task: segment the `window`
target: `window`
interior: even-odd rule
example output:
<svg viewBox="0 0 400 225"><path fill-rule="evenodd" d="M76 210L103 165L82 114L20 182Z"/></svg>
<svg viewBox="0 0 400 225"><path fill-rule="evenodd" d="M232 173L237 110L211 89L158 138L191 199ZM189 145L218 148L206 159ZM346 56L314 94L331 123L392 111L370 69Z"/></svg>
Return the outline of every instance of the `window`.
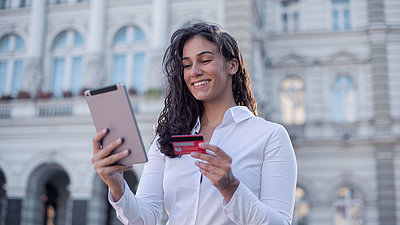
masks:
<svg viewBox="0 0 400 225"><path fill-rule="evenodd" d="M117 31L113 39L113 45L112 68L111 75L112 73L111 83L124 82L130 90L131 93L143 94L145 90L146 59L146 45L145 47L146 36L144 32L139 28L135 26L126 26Z"/></svg>
<svg viewBox="0 0 400 225"><path fill-rule="evenodd" d="M70 96L78 96L82 88L83 64L83 58L84 48L81 46L84 44L84 40L82 36L77 32L73 30L62 31L54 40L53 45L52 75L52 79L51 88L55 97Z"/></svg>
<svg viewBox="0 0 400 225"><path fill-rule="evenodd" d="M68 0L55 0L55 4L64 4L68 3Z"/></svg>
<svg viewBox="0 0 400 225"><path fill-rule="evenodd" d="M353 188L348 186L344 186L337 191L336 196L334 203L334 225L359 225L363 224L362 215L362 211L361 198L359 193Z"/></svg>
<svg viewBox="0 0 400 225"><path fill-rule="evenodd" d="M11 0L0 0L0 9L10 9L11 7Z"/></svg>
<svg viewBox="0 0 400 225"><path fill-rule="evenodd" d="M346 75L340 75L334 80L333 89L333 114L335 122L352 122L356 121L356 113L357 109L356 100L356 93L355 86L353 80L350 76Z"/></svg>
<svg viewBox="0 0 400 225"><path fill-rule="evenodd" d="M296 187L296 199L294 212L293 217L293 225L308 225L309 223L309 217L310 209L306 193L304 189L300 187Z"/></svg>
<svg viewBox="0 0 400 225"><path fill-rule="evenodd" d="M32 6L32 0L21 0L20 7L28 7Z"/></svg>
<svg viewBox="0 0 400 225"><path fill-rule="evenodd" d="M282 0L281 3L282 9L281 18L282 28L283 32L287 32L291 33L296 32L299 30L299 0Z"/></svg>
<svg viewBox="0 0 400 225"><path fill-rule="evenodd" d="M351 28L350 17L350 11L349 0L332 0L332 24L333 30L348 30Z"/></svg>
<svg viewBox="0 0 400 225"><path fill-rule="evenodd" d="M22 38L17 35L13 34L8 34L0 39L0 96L7 96L16 97L21 88L24 70L23 72L24 65L23 60L24 55L25 43Z"/></svg>
<svg viewBox="0 0 400 225"><path fill-rule="evenodd" d="M305 97L304 82L298 77L293 75L289 75L288 77L284 79L280 86L280 94L281 108L282 118L284 123L290 125L290 124L297 125L303 124L305 121Z"/></svg>

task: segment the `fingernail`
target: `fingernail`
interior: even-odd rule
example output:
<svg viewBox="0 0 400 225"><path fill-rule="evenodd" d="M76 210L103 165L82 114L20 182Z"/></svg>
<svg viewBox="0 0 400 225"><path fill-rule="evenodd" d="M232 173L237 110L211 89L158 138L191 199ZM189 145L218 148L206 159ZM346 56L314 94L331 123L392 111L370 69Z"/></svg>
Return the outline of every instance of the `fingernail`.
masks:
<svg viewBox="0 0 400 225"><path fill-rule="evenodd" d="M199 161L196 161L195 164L196 165L198 166L200 163Z"/></svg>
<svg viewBox="0 0 400 225"><path fill-rule="evenodd" d="M107 129L104 129L100 132L104 133L107 132Z"/></svg>
<svg viewBox="0 0 400 225"><path fill-rule="evenodd" d="M126 168L129 169L133 168L133 165L126 165L125 169Z"/></svg>
<svg viewBox="0 0 400 225"><path fill-rule="evenodd" d="M126 149L124 150L124 154L128 155L130 152L130 150Z"/></svg>

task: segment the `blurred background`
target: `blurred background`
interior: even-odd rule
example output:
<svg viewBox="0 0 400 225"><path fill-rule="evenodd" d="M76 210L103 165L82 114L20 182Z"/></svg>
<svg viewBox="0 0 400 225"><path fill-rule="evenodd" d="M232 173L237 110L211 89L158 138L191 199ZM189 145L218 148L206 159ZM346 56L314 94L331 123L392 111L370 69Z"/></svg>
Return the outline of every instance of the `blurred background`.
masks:
<svg viewBox="0 0 400 225"><path fill-rule="evenodd" d="M163 105L165 83L161 68L162 57L173 31L196 22L206 22L219 24L237 39L250 73L261 116L269 120L283 124L291 135L298 162L298 183L293 221L294 225L400 225L400 0L0 0L0 225L56 225L73 224L110 225L119 224L107 201L107 188L93 170L90 160L92 153L91 139L96 134L86 103L81 94L84 90L118 82L126 82L146 148L151 143L157 118ZM144 165L135 165L134 169L123 174L134 192ZM164 213L161 225L167 220Z"/></svg>

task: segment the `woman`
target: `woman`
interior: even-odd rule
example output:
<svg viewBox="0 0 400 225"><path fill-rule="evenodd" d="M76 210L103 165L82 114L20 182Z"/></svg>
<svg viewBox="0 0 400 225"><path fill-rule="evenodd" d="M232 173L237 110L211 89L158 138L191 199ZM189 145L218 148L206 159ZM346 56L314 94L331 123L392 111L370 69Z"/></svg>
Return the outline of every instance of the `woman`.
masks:
<svg viewBox="0 0 400 225"><path fill-rule="evenodd" d="M163 64L168 83L165 106L159 118L156 131L157 135L148 152L149 161L145 165L136 196L130 191L122 176L122 171L132 168L113 164L129 154L128 150L110 156L110 152L122 143L120 139L100 150L100 140L107 134L106 129L93 138L94 152L92 162L96 171L109 187L109 201L116 210L118 218L125 224L156 224L164 207L169 217L169 224L290 224L293 210L296 180L296 163L293 149L285 129L281 126L257 117L256 103L252 93L248 74L237 44L232 36L213 25L199 23L186 28L179 29L171 36L171 43L165 54ZM198 134L204 135L205 143L199 147L207 150L207 154L195 153L178 157L174 154L171 143L171 134Z"/></svg>

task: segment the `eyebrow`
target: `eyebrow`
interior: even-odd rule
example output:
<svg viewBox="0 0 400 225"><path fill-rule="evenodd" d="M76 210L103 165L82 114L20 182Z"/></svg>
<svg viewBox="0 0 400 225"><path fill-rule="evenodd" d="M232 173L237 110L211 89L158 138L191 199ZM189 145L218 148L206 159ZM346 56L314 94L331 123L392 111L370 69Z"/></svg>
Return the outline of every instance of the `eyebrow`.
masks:
<svg viewBox="0 0 400 225"><path fill-rule="evenodd" d="M204 52L199 52L201 53L197 54L197 56L201 56L205 54L208 54L215 55L215 53L210 51L202 51ZM188 57L183 57L182 60L187 60L190 58Z"/></svg>

